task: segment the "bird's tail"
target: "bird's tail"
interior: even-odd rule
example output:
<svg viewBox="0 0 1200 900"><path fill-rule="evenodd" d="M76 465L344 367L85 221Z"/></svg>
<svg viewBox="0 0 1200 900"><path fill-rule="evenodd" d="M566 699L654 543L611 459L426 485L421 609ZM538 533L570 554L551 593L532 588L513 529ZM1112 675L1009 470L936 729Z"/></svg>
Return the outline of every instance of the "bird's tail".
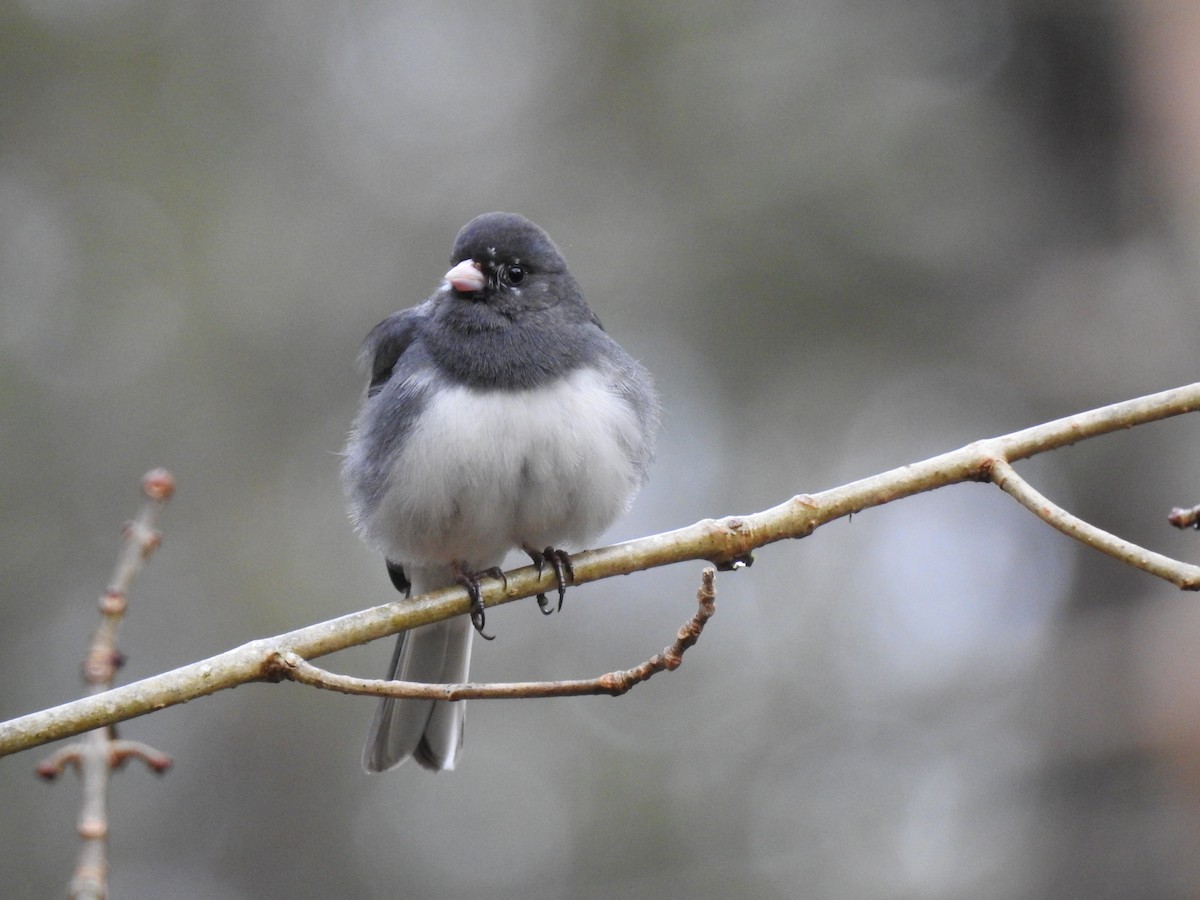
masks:
<svg viewBox="0 0 1200 900"><path fill-rule="evenodd" d="M412 757L423 767L437 771L454 769L462 750L466 702L385 698L379 701L363 753L363 764L366 772L384 772ZM458 683L467 681L474 628L469 617L461 616L400 633L388 673L387 679L431 683ZM406 569L414 595L454 584L453 574L448 568Z"/></svg>

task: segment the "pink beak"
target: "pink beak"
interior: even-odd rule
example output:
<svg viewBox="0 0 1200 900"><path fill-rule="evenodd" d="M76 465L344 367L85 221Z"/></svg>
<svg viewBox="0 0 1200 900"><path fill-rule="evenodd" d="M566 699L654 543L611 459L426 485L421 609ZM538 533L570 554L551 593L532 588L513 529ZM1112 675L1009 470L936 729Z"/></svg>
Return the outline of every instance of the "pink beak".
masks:
<svg viewBox="0 0 1200 900"><path fill-rule="evenodd" d="M444 279L452 286L454 290L463 293L472 293L480 291L485 287L486 279L479 265L470 259L466 259L456 265L445 274Z"/></svg>

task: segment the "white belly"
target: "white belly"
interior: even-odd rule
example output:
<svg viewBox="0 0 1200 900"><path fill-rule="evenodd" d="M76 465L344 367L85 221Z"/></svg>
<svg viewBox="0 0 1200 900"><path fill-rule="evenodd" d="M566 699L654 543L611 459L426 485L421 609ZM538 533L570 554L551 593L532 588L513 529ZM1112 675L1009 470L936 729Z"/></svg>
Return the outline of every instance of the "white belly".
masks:
<svg viewBox="0 0 1200 900"><path fill-rule="evenodd" d="M517 392L483 391L459 386L439 391L422 413L389 472L386 494L364 528L368 538L398 563L414 565L464 563L470 566L492 565L516 546L579 548L579 543L597 536L623 511L642 477L631 457L642 446L636 415L595 370L581 370L552 386Z"/></svg>

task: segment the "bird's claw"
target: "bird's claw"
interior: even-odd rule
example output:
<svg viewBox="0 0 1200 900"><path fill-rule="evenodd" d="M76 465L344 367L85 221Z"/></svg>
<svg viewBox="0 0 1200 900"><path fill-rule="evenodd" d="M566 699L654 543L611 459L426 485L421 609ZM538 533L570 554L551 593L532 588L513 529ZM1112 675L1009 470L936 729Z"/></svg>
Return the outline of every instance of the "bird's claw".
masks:
<svg viewBox="0 0 1200 900"><path fill-rule="evenodd" d="M503 571L498 567L493 567L477 572L470 572L461 566L455 565L454 570L455 580L466 589L471 600L471 621L477 632L486 640L493 640L495 636L485 632L485 609L481 589L481 580L485 575L501 579L507 590L507 579Z"/></svg>
<svg viewBox="0 0 1200 900"><path fill-rule="evenodd" d="M402 594L407 598L411 596L411 583L401 565L390 560L385 560L388 574L391 581L396 590Z"/></svg>
<svg viewBox="0 0 1200 900"><path fill-rule="evenodd" d="M539 551L526 546L525 551L530 557L540 577L547 562L552 566L557 581L558 599L557 610L561 611L567 585L574 582L574 570L569 554L564 550L551 547L547 547ZM545 615L551 614L550 604L545 594L540 592L537 596L537 601L540 611Z"/></svg>

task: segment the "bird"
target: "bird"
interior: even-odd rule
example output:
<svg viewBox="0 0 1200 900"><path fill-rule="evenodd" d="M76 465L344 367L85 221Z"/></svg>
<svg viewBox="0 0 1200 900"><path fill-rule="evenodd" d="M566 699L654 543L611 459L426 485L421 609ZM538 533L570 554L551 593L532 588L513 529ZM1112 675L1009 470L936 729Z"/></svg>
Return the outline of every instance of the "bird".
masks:
<svg viewBox="0 0 1200 900"><path fill-rule="evenodd" d="M488 639L480 582L495 575L508 552L522 549L540 569L549 564L556 576L559 604L573 575L569 550L597 537L624 512L645 482L654 453L660 406L650 374L604 331L554 242L542 228L517 213L492 212L475 217L456 234L448 270L437 289L423 302L390 315L367 334L360 356L368 381L342 457L341 476L354 531L383 556L391 582L405 597L460 583L473 600L471 618L458 617L400 633L387 679L435 683L466 682L474 632ZM411 758L430 771L453 770L461 759L465 702L385 697L378 703L362 758L366 772L384 772ZM537 600L544 613L553 611L543 594Z"/></svg>

